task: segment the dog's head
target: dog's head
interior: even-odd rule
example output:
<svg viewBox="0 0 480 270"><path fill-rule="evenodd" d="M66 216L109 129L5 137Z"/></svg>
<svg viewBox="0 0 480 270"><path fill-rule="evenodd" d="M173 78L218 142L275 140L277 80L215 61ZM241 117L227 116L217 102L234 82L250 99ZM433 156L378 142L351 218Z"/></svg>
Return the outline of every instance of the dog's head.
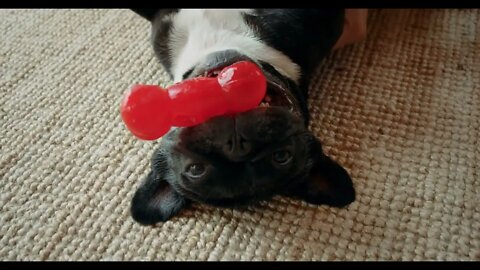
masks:
<svg viewBox="0 0 480 270"><path fill-rule="evenodd" d="M275 41L275 33L281 30L287 32L300 31L296 25L289 26L283 22L279 22L281 11L269 12L229 10L134 10L152 23L152 41L155 53L175 82L199 76L215 76L222 68L239 61L250 61L260 66L268 80L267 94L259 108L233 116L219 116L194 127L173 129L162 138L161 145L152 158L151 171L136 193L132 201L132 214L135 220L143 224L150 224L168 219L185 206L187 202L194 201L222 207L234 207L241 206L279 194L297 197L311 203L344 206L354 201L355 193L349 175L343 168L323 153L320 143L307 128L308 116L306 94L301 88L301 72L307 68L302 59L307 58L309 53L299 54L291 50L294 46ZM305 19L290 11L282 14L301 22ZM330 45L323 45L329 50L335 41L333 37ZM283 49L286 45L292 47Z"/></svg>

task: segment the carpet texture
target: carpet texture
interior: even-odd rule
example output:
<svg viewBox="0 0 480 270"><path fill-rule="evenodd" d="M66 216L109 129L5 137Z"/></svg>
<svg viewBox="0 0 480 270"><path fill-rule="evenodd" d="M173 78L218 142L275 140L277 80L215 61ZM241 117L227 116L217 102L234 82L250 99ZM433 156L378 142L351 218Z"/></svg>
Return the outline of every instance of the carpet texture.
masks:
<svg viewBox="0 0 480 270"><path fill-rule="evenodd" d="M0 10L0 206L0 260L480 260L480 10L380 10L370 13L368 40L335 52L319 66L311 87L310 108L313 114L312 129L325 146L326 152L344 165L351 174L357 191L357 201L344 210L308 204L279 196L244 211L223 210L195 204L171 220L153 227L144 227L134 223L129 214L130 199L148 169L150 156L158 142L144 142L133 138L124 127L119 116L119 105L124 91L137 82L166 85L170 82L154 57L149 41L149 23L127 10Z"/></svg>

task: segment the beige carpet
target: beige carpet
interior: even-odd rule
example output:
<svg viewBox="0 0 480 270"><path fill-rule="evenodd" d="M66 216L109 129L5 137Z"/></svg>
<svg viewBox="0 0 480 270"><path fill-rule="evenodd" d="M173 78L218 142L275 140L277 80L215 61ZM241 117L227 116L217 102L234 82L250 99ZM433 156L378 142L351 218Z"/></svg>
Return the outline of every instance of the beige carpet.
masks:
<svg viewBox="0 0 480 270"><path fill-rule="evenodd" d="M149 43L149 24L127 10L0 10L0 260L480 260L480 10L381 10L370 15L369 40L335 53L322 64L312 85L311 108L314 120L311 128L324 143L327 152L341 162L351 174L358 193L358 200L343 210L314 206L279 196L245 212L221 210L195 204L177 217L153 228L138 226L129 216L129 202L139 182L146 174L149 159L156 143L135 140L124 127L119 116L119 105L123 92L135 82L167 84L166 76L153 56Z"/></svg>

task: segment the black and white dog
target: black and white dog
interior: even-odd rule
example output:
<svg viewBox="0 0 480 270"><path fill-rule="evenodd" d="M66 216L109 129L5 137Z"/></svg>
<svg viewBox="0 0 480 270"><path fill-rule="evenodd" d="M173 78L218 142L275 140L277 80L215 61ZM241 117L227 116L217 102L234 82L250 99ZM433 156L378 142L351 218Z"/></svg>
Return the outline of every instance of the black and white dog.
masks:
<svg viewBox="0 0 480 270"><path fill-rule="evenodd" d="M355 201L355 193L351 179L345 169L323 153L321 144L307 128L309 117L307 102L309 76L319 62L329 53L343 30L344 10L286 9L217 10L132 9L151 23L153 49L160 62L176 82L199 76L215 76L219 70L238 61L250 61L262 68L268 80L267 94L262 105L255 109L232 117L217 117L197 126L173 129L162 138L160 147L153 155L150 172L133 197L131 211L134 220L142 224L152 224L169 219L192 201L222 207L237 207L268 198L278 194L301 199L309 203L343 207Z"/></svg>

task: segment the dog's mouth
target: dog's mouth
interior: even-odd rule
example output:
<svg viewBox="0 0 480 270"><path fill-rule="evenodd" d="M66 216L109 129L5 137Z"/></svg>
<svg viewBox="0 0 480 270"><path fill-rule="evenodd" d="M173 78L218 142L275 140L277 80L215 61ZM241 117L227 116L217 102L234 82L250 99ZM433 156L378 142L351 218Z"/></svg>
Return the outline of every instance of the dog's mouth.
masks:
<svg viewBox="0 0 480 270"><path fill-rule="evenodd" d="M268 81L267 82L267 92L264 98L258 107L267 107L274 106L286 108L293 114L299 117L302 116L299 104L298 104L297 100L293 95L286 87L279 83L271 79L267 76Z"/></svg>
<svg viewBox="0 0 480 270"><path fill-rule="evenodd" d="M288 88L280 79L261 68L263 72L267 79L267 89L266 94L261 103L256 107L268 107L275 106L280 107L287 108L290 112L298 117L302 117L301 110L297 100L293 94L288 90ZM211 69L207 70L196 77L217 77L220 72L226 67L234 63L226 63ZM252 62L256 64L258 63Z"/></svg>

